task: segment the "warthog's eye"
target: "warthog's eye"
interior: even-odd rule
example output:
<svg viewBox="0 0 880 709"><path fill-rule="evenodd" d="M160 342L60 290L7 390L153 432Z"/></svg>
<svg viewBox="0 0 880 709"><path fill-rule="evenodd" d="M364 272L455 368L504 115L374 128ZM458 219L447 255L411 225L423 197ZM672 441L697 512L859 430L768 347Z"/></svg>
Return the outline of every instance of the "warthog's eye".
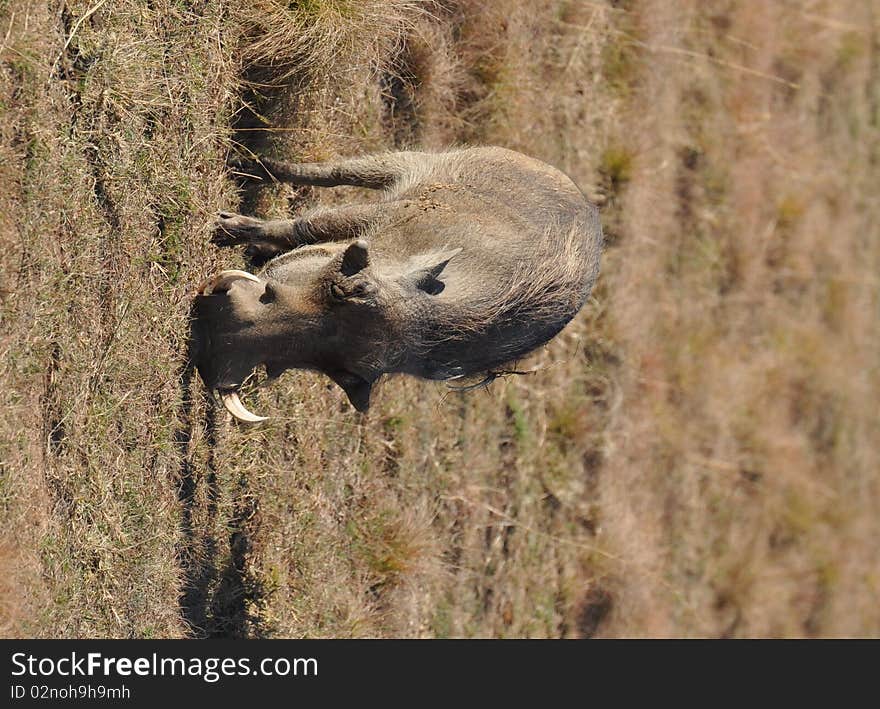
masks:
<svg viewBox="0 0 880 709"><path fill-rule="evenodd" d="M331 283L330 288L330 292L333 298L337 300L345 300L347 296L345 292L339 285L335 283Z"/></svg>
<svg viewBox="0 0 880 709"><path fill-rule="evenodd" d="M335 282L329 285L330 296L337 302L358 303L364 302L377 292L374 285L366 282L358 282L351 279L347 279L342 283Z"/></svg>

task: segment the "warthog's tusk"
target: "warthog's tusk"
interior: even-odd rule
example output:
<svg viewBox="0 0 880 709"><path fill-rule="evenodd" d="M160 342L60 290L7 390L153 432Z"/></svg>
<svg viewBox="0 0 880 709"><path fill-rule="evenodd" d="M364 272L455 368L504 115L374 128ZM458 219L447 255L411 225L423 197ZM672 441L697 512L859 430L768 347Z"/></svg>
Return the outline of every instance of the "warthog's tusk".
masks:
<svg viewBox="0 0 880 709"><path fill-rule="evenodd" d="M221 392L221 399L227 411L240 421L250 423L258 423L267 420L268 417L258 416L247 410L241 401L236 391L228 391L226 392Z"/></svg>
<svg viewBox="0 0 880 709"><path fill-rule="evenodd" d="M257 276L242 270L230 269L232 270L224 270L201 285L198 292L202 295L210 295L220 290L226 290L235 281L241 279L248 280L257 283L263 283Z"/></svg>

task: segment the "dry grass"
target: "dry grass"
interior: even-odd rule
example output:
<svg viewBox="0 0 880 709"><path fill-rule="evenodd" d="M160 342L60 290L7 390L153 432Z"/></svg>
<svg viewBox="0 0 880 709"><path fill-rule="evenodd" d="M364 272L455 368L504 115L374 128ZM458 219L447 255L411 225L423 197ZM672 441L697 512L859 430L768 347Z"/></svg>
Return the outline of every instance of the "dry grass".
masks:
<svg viewBox="0 0 880 709"><path fill-rule="evenodd" d="M134 1L54 4L0 1L0 305L4 419L0 425L1 633L30 636L827 636L880 634L880 466L878 293L880 208L875 197L880 146L880 17L856 0L747 3L440 0L259 2L235 6ZM403 145L441 146L466 142L495 142L547 159L602 199L609 245L595 297L571 326L533 359L540 371L465 396L425 382L395 378L381 387L369 416L359 416L318 376L299 372L247 395L254 408L274 415L262 428L237 427L216 410L185 363L189 294L203 276L223 266L241 266L240 255L213 249L207 238L213 212L230 207L265 215L352 198L352 191L269 188L239 192L222 169L230 148L312 159Z"/></svg>

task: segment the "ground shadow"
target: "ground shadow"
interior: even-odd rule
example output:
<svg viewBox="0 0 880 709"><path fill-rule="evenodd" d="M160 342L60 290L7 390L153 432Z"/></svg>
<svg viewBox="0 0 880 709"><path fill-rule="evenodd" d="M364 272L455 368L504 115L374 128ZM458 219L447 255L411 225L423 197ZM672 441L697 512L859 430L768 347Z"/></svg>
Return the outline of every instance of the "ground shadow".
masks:
<svg viewBox="0 0 880 709"><path fill-rule="evenodd" d="M247 557L252 548L251 531L256 519L256 500L248 493L246 479L240 479L233 493L233 514L229 520L218 520L220 498L222 494L216 451L219 431L218 411L212 396L196 377L199 352L197 333L194 328L198 316L197 305L193 304L190 314L191 327L184 362L179 373L181 400L180 420L175 436L180 461L177 494L181 510L181 540L176 551L183 578L179 602L179 612L193 638L240 638L261 636L259 624L249 613L249 609L259 606L263 590L247 571ZM194 439L196 432L204 430L204 440L195 451ZM229 533L228 557L223 539Z"/></svg>
<svg viewBox="0 0 880 709"><path fill-rule="evenodd" d="M293 87L304 82L306 78L297 73L292 73L285 82L279 84L278 79L289 67L266 67L252 66L245 71L242 82L241 107L236 113L231 126L237 154L229 155L230 160L259 158L271 154L274 143L274 133L271 120L266 117L274 115L283 103L286 113L295 114L298 108L297 93ZM260 194L266 183L259 179L251 179L243 175L238 175L233 171L232 176L236 181L239 197L239 211L243 214L253 214L257 211ZM289 159L294 156L284 156Z"/></svg>

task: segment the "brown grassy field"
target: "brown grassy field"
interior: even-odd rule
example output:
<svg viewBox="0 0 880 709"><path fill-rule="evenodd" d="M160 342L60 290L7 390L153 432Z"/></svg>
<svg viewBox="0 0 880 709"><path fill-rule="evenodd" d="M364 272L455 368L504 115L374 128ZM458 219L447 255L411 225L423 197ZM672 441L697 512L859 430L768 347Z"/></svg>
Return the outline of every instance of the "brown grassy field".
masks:
<svg viewBox="0 0 880 709"><path fill-rule="evenodd" d="M0 0L0 338L3 416L0 431L0 635L18 637L355 637L880 636L880 75L880 12L870 0L782 1L420 0L259 0L235 5L216 0ZM220 208L271 217L352 198L353 189L239 188L224 168L230 150L312 161L394 147L440 148L462 143L499 143L561 167L601 204L607 244L599 286L578 319L525 364L539 371L463 395L437 383L392 378L377 392L369 415L356 414L326 379L300 372L246 392L250 408L273 418L256 428L234 425L186 365L189 300L200 280L223 267L243 267L242 253L210 245L212 217Z"/></svg>

